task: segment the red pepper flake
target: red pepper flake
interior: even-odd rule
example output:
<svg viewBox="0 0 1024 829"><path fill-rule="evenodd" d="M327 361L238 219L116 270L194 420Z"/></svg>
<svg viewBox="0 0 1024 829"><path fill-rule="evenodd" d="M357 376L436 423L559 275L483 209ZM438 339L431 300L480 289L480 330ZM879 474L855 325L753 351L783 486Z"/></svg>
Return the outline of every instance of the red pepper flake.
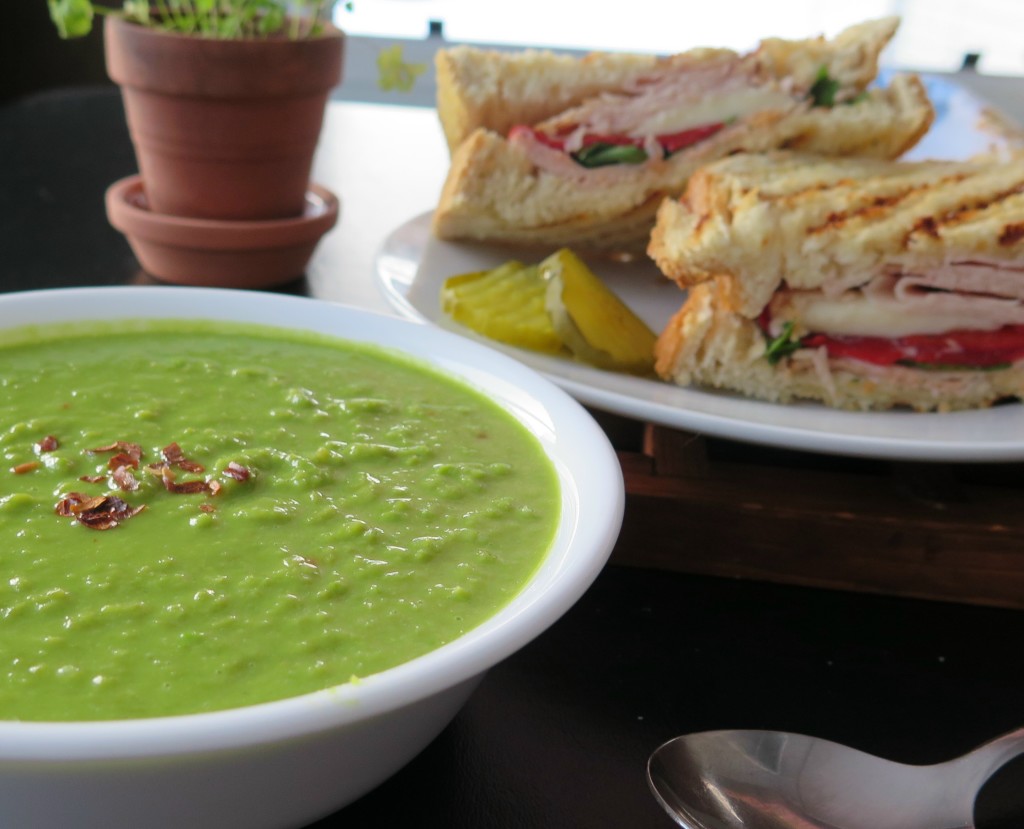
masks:
<svg viewBox="0 0 1024 829"><path fill-rule="evenodd" d="M139 484L129 468L125 465L121 465L114 470L111 476L115 484L123 491L133 491L138 489Z"/></svg>
<svg viewBox="0 0 1024 829"><path fill-rule="evenodd" d="M177 494L206 494L210 492L209 484L204 480L196 480L177 483L164 479L165 488L170 492Z"/></svg>
<svg viewBox="0 0 1024 829"><path fill-rule="evenodd" d="M57 438L51 435L48 435L35 444L35 450L39 453L51 452L57 449L59 445Z"/></svg>
<svg viewBox="0 0 1024 829"><path fill-rule="evenodd" d="M21 463L11 468L11 472L19 475L28 473L40 467L40 463L36 461L31 461L29 462Z"/></svg>
<svg viewBox="0 0 1024 829"><path fill-rule="evenodd" d="M106 496L91 496L78 492L70 492L58 503L55 509L58 515L66 517L73 516L101 505L106 501Z"/></svg>
<svg viewBox="0 0 1024 829"><path fill-rule="evenodd" d="M242 482L247 481L251 475L250 469L233 461L228 463L227 467L224 469L223 474L236 480Z"/></svg>
<svg viewBox="0 0 1024 829"><path fill-rule="evenodd" d="M199 511L206 513L212 513L216 511L216 506L212 504L208 503L204 503L199 505Z"/></svg>
<svg viewBox="0 0 1024 829"><path fill-rule="evenodd" d="M168 492L179 494L205 494L216 495L220 490L220 484L215 481L195 480L179 483L175 482L175 474L169 467L165 466L158 469L164 486Z"/></svg>
<svg viewBox="0 0 1024 829"><path fill-rule="evenodd" d="M97 483L102 482L106 480L106 476L102 475L82 475L78 480L89 483Z"/></svg>
<svg viewBox="0 0 1024 829"><path fill-rule="evenodd" d="M145 510L145 505L133 507L114 495L90 496L77 492L70 492L55 507L56 514L65 517L72 517L89 529L104 530L113 529L126 520Z"/></svg>
<svg viewBox="0 0 1024 829"><path fill-rule="evenodd" d="M189 472L201 473L205 470L204 466L196 462L187 459L177 442L173 442L162 450L162 455L167 463Z"/></svg>
<svg viewBox="0 0 1024 829"><path fill-rule="evenodd" d="M112 469L116 469L120 467L127 467L138 468L139 462L138 458L122 452L115 455L108 460L108 468Z"/></svg>
<svg viewBox="0 0 1024 829"><path fill-rule="evenodd" d="M100 453L113 451L126 454L137 462L142 458L142 447L138 444L121 441L116 441L111 444L86 450L91 453Z"/></svg>

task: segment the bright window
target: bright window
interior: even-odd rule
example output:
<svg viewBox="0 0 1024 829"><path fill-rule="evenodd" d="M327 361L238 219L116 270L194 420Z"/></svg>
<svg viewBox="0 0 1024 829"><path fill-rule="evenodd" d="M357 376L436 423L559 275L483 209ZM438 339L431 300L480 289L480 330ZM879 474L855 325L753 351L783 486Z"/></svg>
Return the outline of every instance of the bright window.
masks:
<svg viewBox="0 0 1024 829"><path fill-rule="evenodd" d="M689 0L505 0L355 0L352 11L338 11L338 24L352 35L420 39L427 36L431 21L440 21L447 41L502 45L672 53L698 46L722 46L746 51L764 36L799 38L820 34L832 35L849 24L897 13L903 20L899 33L883 58L892 67L947 71L959 69L967 53L980 53L979 71L995 74L1024 74L1024 1L1012 0L864 0L858 3L815 0L750 0L735 2L699 3Z"/></svg>

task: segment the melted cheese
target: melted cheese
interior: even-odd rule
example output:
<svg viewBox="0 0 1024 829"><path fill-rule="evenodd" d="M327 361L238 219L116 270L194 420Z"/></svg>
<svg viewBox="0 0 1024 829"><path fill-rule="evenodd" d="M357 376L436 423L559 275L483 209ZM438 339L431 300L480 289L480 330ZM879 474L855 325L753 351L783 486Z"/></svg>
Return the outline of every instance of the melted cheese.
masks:
<svg viewBox="0 0 1024 829"><path fill-rule="evenodd" d="M849 336L871 336L889 338L919 334L939 334L955 330L994 330L1008 324L1024 324L1024 309L1019 302L968 295L946 294L929 294L909 302L890 297L879 297L851 291L839 297L829 297L823 294L810 292L779 294L772 304L772 319L794 321L800 331Z"/></svg>
<svg viewBox="0 0 1024 829"><path fill-rule="evenodd" d="M694 100L679 108L665 109L652 113L630 131L634 136L672 134L696 127L724 122L737 118L742 118L760 111L775 110L788 110L795 104L792 96L780 90L766 87L746 87L720 93L710 94L700 100Z"/></svg>

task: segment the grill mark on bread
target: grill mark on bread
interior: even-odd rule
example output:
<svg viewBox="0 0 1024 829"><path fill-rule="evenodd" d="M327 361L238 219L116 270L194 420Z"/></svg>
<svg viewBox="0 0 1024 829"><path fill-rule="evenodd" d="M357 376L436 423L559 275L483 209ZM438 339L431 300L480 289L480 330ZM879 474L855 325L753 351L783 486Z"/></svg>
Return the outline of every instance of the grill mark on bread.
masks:
<svg viewBox="0 0 1024 829"><path fill-rule="evenodd" d="M940 226L951 226L968 222L987 212L999 207L1001 203L1017 195L1024 193L1024 182L1021 182L1006 190L998 192L988 197L979 197L948 212L941 217L938 222Z"/></svg>
<svg viewBox="0 0 1024 829"><path fill-rule="evenodd" d="M909 248L911 241L916 234L921 233L935 239L939 239L940 235L937 222L932 216L927 216L920 219L906 235L903 241L903 248Z"/></svg>
<svg viewBox="0 0 1024 829"><path fill-rule="evenodd" d="M915 237L923 234L936 240L941 238L943 228L948 228L970 222L998 207L1000 203L1024 191L1024 183L1019 183L1013 187L985 198L980 198L946 213L940 217L930 216L921 217L903 238L903 249L909 249ZM997 240L998 244L1003 247L1013 246L1024 237L1024 222L1005 225Z"/></svg>
<svg viewBox="0 0 1024 829"><path fill-rule="evenodd" d="M762 195L759 188L749 188L746 192L756 189L761 200L767 202L780 202L788 207L792 207L797 203L805 199L814 198L816 194L836 188L849 187L854 183L850 180L844 179L835 182L819 181L785 193ZM789 171L784 168L780 173Z"/></svg>
<svg viewBox="0 0 1024 829"><path fill-rule="evenodd" d="M854 219L876 220L884 218L891 208L896 205L907 196L909 192L895 196L881 196L876 198L870 203L854 210L848 211L833 212L829 214L824 223L807 229L807 235L814 235L832 229L839 229L847 222Z"/></svg>
<svg viewBox="0 0 1024 829"><path fill-rule="evenodd" d="M960 173L923 185L911 185L899 191L876 195L866 204L847 210L833 211L828 215L823 223L806 228L807 235L815 235L831 229L839 229L850 220L883 221L901 205L913 198L925 195L937 188L955 184L967 178L967 174ZM801 190L795 197L798 198L812 192L856 187L856 183L848 179L843 179L833 184L825 183ZM917 222L929 235L938 238L933 217L927 217Z"/></svg>
<svg viewBox="0 0 1024 829"><path fill-rule="evenodd" d="M1005 225L998 239L999 246L1011 246L1024 239L1024 222L1018 222Z"/></svg>
<svg viewBox="0 0 1024 829"><path fill-rule="evenodd" d="M872 222L883 221L902 204L915 197L923 197L935 190L957 184L972 177L967 173L958 173L924 185L915 185L898 192L878 195L865 204L848 210L831 211L823 222L806 228L806 235L812 236L839 229L850 221L857 220ZM904 248L908 248L914 237L922 234L938 240L943 228L973 221L989 211L1000 208L1002 202L1024 192L1024 183L1017 183L1012 187L992 195L980 196L971 201L941 215L928 215L917 219L902 241ZM854 184L848 180L841 180L831 184L818 184L774 197L762 198L767 202L776 201L785 204L792 204L823 190L849 187ZM999 238L999 245L1011 246L1024 237L1024 222L1006 226Z"/></svg>

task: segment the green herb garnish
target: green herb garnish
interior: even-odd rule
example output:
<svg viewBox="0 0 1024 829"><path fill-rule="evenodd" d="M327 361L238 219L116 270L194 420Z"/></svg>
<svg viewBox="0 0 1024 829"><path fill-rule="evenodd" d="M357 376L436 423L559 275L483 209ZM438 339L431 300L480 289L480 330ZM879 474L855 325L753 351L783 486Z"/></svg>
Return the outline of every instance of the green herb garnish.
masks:
<svg viewBox="0 0 1024 829"><path fill-rule="evenodd" d="M573 158L584 167L593 168L621 163L628 164L640 164L647 160L647 154L642 148L632 145L601 143L593 143L572 154Z"/></svg>
<svg viewBox="0 0 1024 829"><path fill-rule="evenodd" d="M786 322L783 326L781 333L774 338L770 339L766 348L765 356L770 364L774 365L784 358L790 355L801 347L800 341L793 338L794 323Z"/></svg>
<svg viewBox="0 0 1024 829"><path fill-rule="evenodd" d="M832 107L835 103L835 96L840 86L839 81L830 77L827 66L822 66L819 70L815 81L809 90L809 96L813 101L812 107Z"/></svg>

